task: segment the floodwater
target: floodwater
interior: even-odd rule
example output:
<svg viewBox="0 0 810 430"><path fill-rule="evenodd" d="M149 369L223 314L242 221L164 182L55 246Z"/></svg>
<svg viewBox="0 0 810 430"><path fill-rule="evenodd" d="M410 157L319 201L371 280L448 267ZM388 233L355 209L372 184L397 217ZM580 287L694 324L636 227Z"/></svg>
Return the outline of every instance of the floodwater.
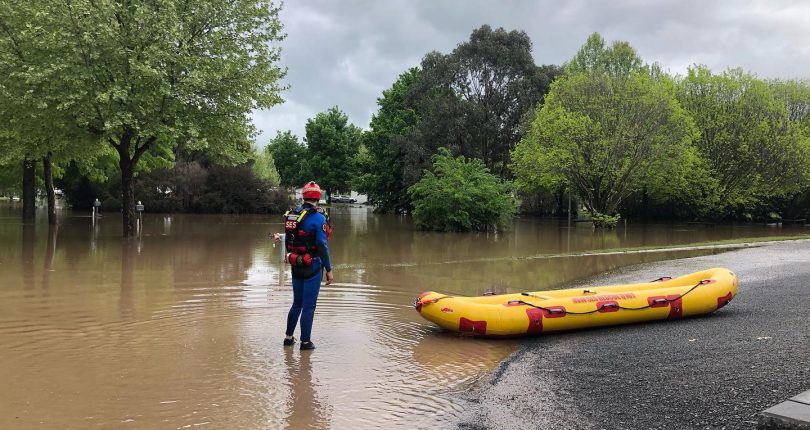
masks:
<svg viewBox="0 0 810 430"><path fill-rule="evenodd" d="M141 236L128 241L120 239L120 216L107 213L94 224L88 214L62 212L58 228L49 228L44 219L22 226L19 209L4 202L0 208L0 395L0 428L438 428L450 426L462 410L455 397L517 348L519 340L482 340L442 333L412 310L412 299L426 289L474 296L486 291L513 292L565 287L567 283L624 265L715 252L711 250L575 256L559 255L592 250L692 243L734 238L809 233L807 227L665 225L634 225L599 234L583 223L569 229L564 221L519 219L512 230L501 234L453 234L416 232L407 217L376 215L361 207L337 207L331 212L335 231L330 243L336 284L322 287L313 330L314 352L282 347L285 318L292 299L288 272L267 234L282 231L280 216L237 216L145 215Z"/></svg>

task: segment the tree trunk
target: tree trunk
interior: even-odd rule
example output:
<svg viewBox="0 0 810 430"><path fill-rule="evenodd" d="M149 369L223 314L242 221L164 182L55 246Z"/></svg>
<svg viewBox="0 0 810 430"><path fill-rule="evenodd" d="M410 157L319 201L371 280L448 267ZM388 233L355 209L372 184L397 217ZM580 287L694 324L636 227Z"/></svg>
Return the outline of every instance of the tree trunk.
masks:
<svg viewBox="0 0 810 430"><path fill-rule="evenodd" d="M556 216L559 218L563 218L567 217L565 209L565 205L566 203L564 199L565 195L565 188L561 185L554 194L555 208Z"/></svg>
<svg viewBox="0 0 810 430"><path fill-rule="evenodd" d="M119 162L119 166L121 170L122 188L122 197L123 233L124 237L130 237L136 235L136 220L134 194L134 171L135 163L129 157L122 154Z"/></svg>
<svg viewBox="0 0 810 430"><path fill-rule="evenodd" d="M23 222L33 222L35 218L36 179L35 176L35 160L23 160L23 191L22 195L23 205Z"/></svg>
<svg viewBox="0 0 810 430"><path fill-rule="evenodd" d="M643 188L642 195L642 211L641 218L646 221L648 219L649 203L649 193L648 195L646 184Z"/></svg>
<svg viewBox="0 0 810 430"><path fill-rule="evenodd" d="M119 297L119 315L123 318L131 318L135 309L133 295L133 285L135 265L135 259L137 255L136 246L136 239L130 238L124 238L121 242L121 277Z"/></svg>
<svg viewBox="0 0 810 430"><path fill-rule="evenodd" d="M119 167L121 171L121 180L122 192L121 196L123 233L124 238L135 236L137 233L134 188L135 183L134 174L136 166L140 158L157 140L157 136L152 136L148 138L141 144L142 140L131 127L125 126L123 132L118 142L110 138L110 142L117 151L119 155ZM131 147L134 151L130 154Z"/></svg>
<svg viewBox="0 0 810 430"><path fill-rule="evenodd" d="M57 223L55 204L55 196L53 180L52 167L49 153L48 155L43 158L43 173L47 197L48 213L48 221L49 225L56 225Z"/></svg>

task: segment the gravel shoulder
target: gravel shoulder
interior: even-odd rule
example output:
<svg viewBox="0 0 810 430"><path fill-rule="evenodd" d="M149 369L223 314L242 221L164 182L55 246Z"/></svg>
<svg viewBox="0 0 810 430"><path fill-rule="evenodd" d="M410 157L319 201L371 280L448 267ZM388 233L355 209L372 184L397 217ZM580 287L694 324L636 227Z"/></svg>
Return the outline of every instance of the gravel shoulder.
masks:
<svg viewBox="0 0 810 430"><path fill-rule="evenodd" d="M726 267L737 273L740 280L738 295L729 305L709 316L681 320L613 327L549 335L526 339L520 349L506 360L476 387L462 396L466 411L459 423L460 428L478 429L535 428L598 429L755 429L758 412L810 388L810 241L801 240L701 257L667 261L621 269L581 283L586 286L637 282L665 276L676 276L712 267Z"/></svg>

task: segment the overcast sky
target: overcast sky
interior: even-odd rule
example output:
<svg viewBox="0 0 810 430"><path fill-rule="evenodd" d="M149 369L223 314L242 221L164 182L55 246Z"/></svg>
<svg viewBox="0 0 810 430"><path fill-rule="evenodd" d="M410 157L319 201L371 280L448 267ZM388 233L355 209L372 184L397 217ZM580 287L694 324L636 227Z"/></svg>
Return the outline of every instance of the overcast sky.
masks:
<svg viewBox="0 0 810 430"><path fill-rule="evenodd" d="M350 122L367 130L371 116L377 110L376 99L409 67L418 66L423 56L433 50L448 54L457 44L469 39L472 30L484 24L509 30L524 30L532 39L534 59L537 64L560 64L570 59L593 31L599 32L607 41L622 40L630 42L645 62L658 62L672 73L682 74L690 64L701 63L718 72L730 67L741 67L762 77L810 77L810 1L621 0L515 1L478 0L287 0L280 15L287 37L281 44L282 65L289 69L284 82L291 87L282 94L286 103L254 114L254 121L261 134L257 140L262 147L280 131L291 130L302 139L306 120L335 105L348 114Z"/></svg>

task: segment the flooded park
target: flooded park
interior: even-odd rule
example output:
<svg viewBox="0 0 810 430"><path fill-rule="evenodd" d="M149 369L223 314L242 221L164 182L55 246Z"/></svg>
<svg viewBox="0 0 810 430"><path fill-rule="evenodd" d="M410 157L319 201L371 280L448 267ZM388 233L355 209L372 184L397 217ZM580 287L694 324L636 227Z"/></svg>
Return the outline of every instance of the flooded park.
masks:
<svg viewBox="0 0 810 430"><path fill-rule="evenodd" d="M483 340L446 334L420 318L411 306L413 298L426 289L465 295L563 288L569 283L627 265L720 252L707 248L618 253L598 251L625 248L651 248L766 236L807 234L806 226L654 224L629 224L612 231L596 232L587 224L545 219L518 219L511 230L494 235L417 232L408 217L375 214L365 207L333 207L334 233L330 241L335 277L334 285L322 287L312 336L319 349L307 352L282 347L285 317L292 300L289 269L281 261L281 247L274 247L267 234L283 230L280 216L145 215L139 236L123 241L119 214L105 214L95 222L88 213L60 212L60 224L50 228L44 218L23 226L18 206L2 203L0 214L0 340L0 428L257 428L296 428L447 427L463 412L457 397L519 347L521 340Z"/></svg>

